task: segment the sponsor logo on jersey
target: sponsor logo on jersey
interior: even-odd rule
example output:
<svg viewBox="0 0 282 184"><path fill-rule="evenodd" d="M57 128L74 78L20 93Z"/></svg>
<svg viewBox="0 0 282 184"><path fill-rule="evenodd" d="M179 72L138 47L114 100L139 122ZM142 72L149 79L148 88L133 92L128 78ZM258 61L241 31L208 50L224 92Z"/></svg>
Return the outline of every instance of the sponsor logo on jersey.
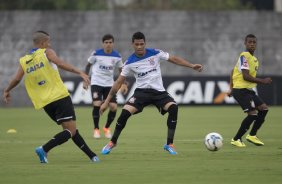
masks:
<svg viewBox="0 0 282 184"><path fill-rule="evenodd" d="M99 69L104 70L113 70L113 66L109 66L99 65Z"/></svg>
<svg viewBox="0 0 282 184"><path fill-rule="evenodd" d="M137 74L138 77L143 77L152 72L154 72L158 70L155 68L148 71L144 72L142 72Z"/></svg>
<svg viewBox="0 0 282 184"><path fill-rule="evenodd" d="M27 61L26 60L26 64L28 64L33 60L31 59Z"/></svg>
<svg viewBox="0 0 282 184"><path fill-rule="evenodd" d="M36 70L41 68L45 66L44 65L43 62L39 62L41 63L36 64L33 66L29 67L26 69L26 73L30 73L36 71Z"/></svg>
<svg viewBox="0 0 282 184"><path fill-rule="evenodd" d="M248 63L245 57L243 57L243 61L242 66L247 67L249 67Z"/></svg>
<svg viewBox="0 0 282 184"><path fill-rule="evenodd" d="M38 81L38 85L42 85L46 83L46 82L47 81L43 80L39 82Z"/></svg>

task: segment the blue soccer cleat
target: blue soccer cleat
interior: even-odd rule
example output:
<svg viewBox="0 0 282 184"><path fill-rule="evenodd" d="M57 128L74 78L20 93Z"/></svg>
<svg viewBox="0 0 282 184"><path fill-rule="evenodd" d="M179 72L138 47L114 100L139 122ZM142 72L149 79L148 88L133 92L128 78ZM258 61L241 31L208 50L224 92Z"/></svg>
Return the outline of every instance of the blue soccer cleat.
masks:
<svg viewBox="0 0 282 184"><path fill-rule="evenodd" d="M112 149L117 145L115 144L111 141L104 147L103 148L101 152L103 155L109 154Z"/></svg>
<svg viewBox="0 0 282 184"><path fill-rule="evenodd" d="M164 146L164 150L168 151L170 154L174 155L178 154L177 153L173 144L168 144L170 145L165 144Z"/></svg>
<svg viewBox="0 0 282 184"><path fill-rule="evenodd" d="M47 157L47 153L43 150L42 146L38 147L35 149L35 151L39 158L41 163L48 163Z"/></svg>

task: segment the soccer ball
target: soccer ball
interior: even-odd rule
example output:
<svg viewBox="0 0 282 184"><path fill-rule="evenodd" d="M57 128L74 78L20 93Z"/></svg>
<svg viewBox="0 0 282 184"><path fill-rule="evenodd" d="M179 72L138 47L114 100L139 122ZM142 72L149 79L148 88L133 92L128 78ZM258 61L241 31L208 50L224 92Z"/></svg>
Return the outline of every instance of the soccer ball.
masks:
<svg viewBox="0 0 282 184"><path fill-rule="evenodd" d="M218 151L221 147L222 149L223 144L223 140L222 136L219 133L213 132L208 134L205 137L204 143L205 143L206 148L210 151Z"/></svg>

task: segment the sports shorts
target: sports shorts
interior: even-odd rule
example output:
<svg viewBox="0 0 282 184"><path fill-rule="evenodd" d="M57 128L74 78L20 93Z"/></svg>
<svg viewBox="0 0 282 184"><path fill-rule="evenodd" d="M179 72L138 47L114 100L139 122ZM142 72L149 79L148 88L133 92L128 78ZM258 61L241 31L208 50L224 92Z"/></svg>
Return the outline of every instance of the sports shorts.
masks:
<svg viewBox="0 0 282 184"><path fill-rule="evenodd" d="M95 101L104 101L107 97L111 89L111 87L106 87L95 85L91 85L91 92L92 100ZM115 103L117 103L117 98L115 94L110 101L110 102Z"/></svg>
<svg viewBox="0 0 282 184"><path fill-rule="evenodd" d="M71 99L70 96L68 96L53 102L49 104L44 107L45 112L49 115L49 117L59 125L66 121L72 120L76 120L76 117L73 104Z"/></svg>
<svg viewBox="0 0 282 184"><path fill-rule="evenodd" d="M136 88L133 95L130 97L126 104L134 107L138 110L137 111L135 114L142 112L143 108L149 105L155 105L161 114L164 115L167 111L166 112L163 108L167 103L172 102L176 104L176 103L172 97L171 97L167 91L159 91L152 89L146 89Z"/></svg>
<svg viewBox="0 0 282 184"><path fill-rule="evenodd" d="M238 103L240 105L244 112L248 112L256 109L256 108L264 103L261 98L257 95L255 91L248 89L245 88L241 89L237 89L233 88L232 93L233 96Z"/></svg>

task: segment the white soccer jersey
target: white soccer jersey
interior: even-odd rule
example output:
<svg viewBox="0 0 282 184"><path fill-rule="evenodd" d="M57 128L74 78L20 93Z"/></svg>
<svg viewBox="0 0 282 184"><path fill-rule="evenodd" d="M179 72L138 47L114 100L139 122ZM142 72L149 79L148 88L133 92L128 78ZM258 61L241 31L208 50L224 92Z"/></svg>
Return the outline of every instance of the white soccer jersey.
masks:
<svg viewBox="0 0 282 184"><path fill-rule="evenodd" d="M135 78L136 78L136 84L137 88L154 89L160 91L165 91L165 87L164 89L163 84L162 77L160 67L160 60L168 60L169 58L169 54L160 50L146 48L146 53L143 57L139 57L135 55L137 54L132 54L126 61L121 73L121 75L126 77L130 75L130 73L133 73Z"/></svg>
<svg viewBox="0 0 282 184"><path fill-rule="evenodd" d="M117 51L113 50L110 54L105 53L103 49L99 49L94 51L88 59L88 62L92 64L91 77L91 85L97 85L105 87L109 87L113 85L114 81L113 79L114 71L115 67L121 68L123 64L122 59L120 55Z"/></svg>

